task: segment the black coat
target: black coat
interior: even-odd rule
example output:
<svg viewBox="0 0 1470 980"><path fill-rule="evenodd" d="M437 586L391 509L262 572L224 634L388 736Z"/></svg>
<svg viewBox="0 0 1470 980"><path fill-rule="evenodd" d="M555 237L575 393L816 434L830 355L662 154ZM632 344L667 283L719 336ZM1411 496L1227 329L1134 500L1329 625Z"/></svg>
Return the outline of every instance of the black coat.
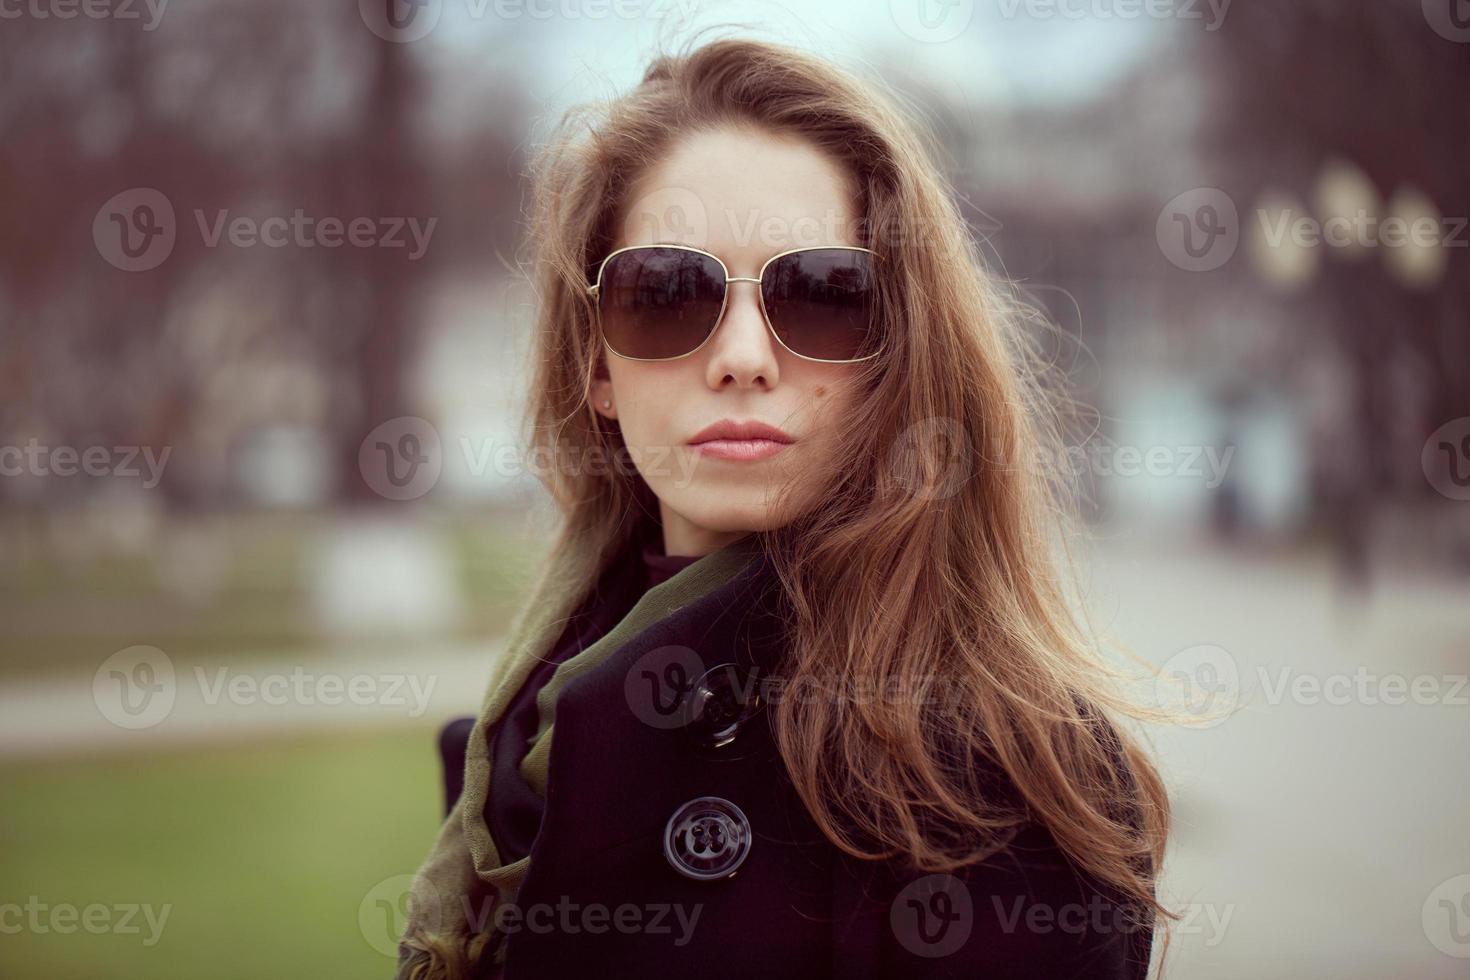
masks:
<svg viewBox="0 0 1470 980"><path fill-rule="evenodd" d="M732 580L657 622L565 688L557 704L544 816L513 917L505 918L505 980L570 977L699 977L703 980L905 978L1144 978L1152 935L1130 926L1117 903L1065 858L1043 826L1030 825L1000 854L947 876L907 870L900 863L855 860L837 849L817 830L785 772L768 727L769 710L747 695L749 679L773 676L781 650L769 568L760 560Z"/></svg>

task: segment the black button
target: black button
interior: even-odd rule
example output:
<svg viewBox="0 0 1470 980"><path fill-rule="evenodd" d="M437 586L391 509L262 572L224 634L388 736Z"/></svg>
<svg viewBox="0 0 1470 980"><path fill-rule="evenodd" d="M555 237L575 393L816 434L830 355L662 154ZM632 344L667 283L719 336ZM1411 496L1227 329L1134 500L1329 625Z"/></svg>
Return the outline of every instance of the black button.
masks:
<svg viewBox="0 0 1470 980"><path fill-rule="evenodd" d="M723 663L704 672L691 688L685 703L685 729L705 748L718 748L731 744L741 728L763 705L756 674L734 663Z"/></svg>
<svg viewBox="0 0 1470 980"><path fill-rule="evenodd" d="M739 807L725 799L710 796L696 798L680 806L670 818L664 831L664 854L670 865L683 876L696 880L712 880L732 876L748 855L752 840L749 821Z"/></svg>

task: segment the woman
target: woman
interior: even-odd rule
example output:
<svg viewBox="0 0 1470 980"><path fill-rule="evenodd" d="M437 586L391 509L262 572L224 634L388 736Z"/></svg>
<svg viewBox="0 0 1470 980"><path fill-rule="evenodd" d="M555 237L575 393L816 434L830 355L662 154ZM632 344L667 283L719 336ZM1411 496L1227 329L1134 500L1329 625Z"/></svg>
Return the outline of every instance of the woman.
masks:
<svg viewBox="0 0 1470 980"><path fill-rule="evenodd" d="M400 957L400 977L652 976L697 970L702 977L1144 977L1158 906L1153 888L1169 822L1166 792L1146 756L1107 716L1130 709L1071 617L1051 557L1057 509L1041 459L1054 432L1027 355L926 147L899 112L866 85L823 60L768 43L722 39L653 63L640 86L593 117L569 114L534 169L538 315L533 446L566 521L469 740L464 789L414 885Z"/></svg>

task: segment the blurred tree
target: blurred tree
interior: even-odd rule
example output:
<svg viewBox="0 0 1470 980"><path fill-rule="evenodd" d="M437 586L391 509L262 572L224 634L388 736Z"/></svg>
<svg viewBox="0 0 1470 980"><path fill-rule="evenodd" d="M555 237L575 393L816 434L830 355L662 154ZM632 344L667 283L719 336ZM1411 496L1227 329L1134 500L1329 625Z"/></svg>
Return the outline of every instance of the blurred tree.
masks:
<svg viewBox="0 0 1470 980"><path fill-rule="evenodd" d="M1464 177L1470 155L1470 105L1459 95L1470 88L1470 46L1444 38L1432 28L1422 0L1346 3L1335 0L1295 0L1291 3L1236 4L1219 32L1200 36L1196 46L1216 81L1219 113L1206 130L1205 153L1228 164L1243 223L1255 222L1254 205L1265 191L1287 191L1321 219L1324 175L1340 160L1360 170L1371 184L1379 221L1399 192L1415 187L1432 201L1459 243L1445 250L1443 273L1414 282L1395 274L1388 246L1356 250L1319 246L1318 272L1303 291L1283 296L1296 335L1282 338L1283 377L1327 348L1341 353L1350 408L1332 444L1313 447L1319 453L1346 456L1351 465L1325 468L1336 478L1317 489L1329 526L1337 529L1349 565L1362 562L1368 519L1379 500L1405 486L1429 493L1417 470L1417 454L1406 460L1401 434L1406 424L1424 438L1442 422L1470 412L1470 250L1464 220L1470 213L1470 184ZM1417 379L1408 392L1421 403L1406 405L1404 373ZM1248 275L1246 264L1238 263L1233 274Z"/></svg>
<svg viewBox="0 0 1470 980"><path fill-rule="evenodd" d="M219 506L232 502L232 453L254 429L276 422L321 430L333 445L338 488L350 498L369 499L355 460L360 439L377 423L410 411L404 381L415 351L417 315L435 275L485 269L516 235L518 134L525 131L523 96L507 79L516 66L482 72L476 82L497 92L476 117L462 116L477 100L457 99L461 115L442 126L453 138L428 132L432 98L434 38L410 44L384 42L366 27L355 4L302 6L282 0L205 0L168 8L155 29L116 19L23 16L6 19L0 43L0 366L0 444L139 445L174 449L159 494L173 507ZM410 263L407 248L302 245L235 247L228 226L237 219L291 218L299 211L308 220L439 219L426 255ZM93 220L113 196L136 187L160 192L173 208L176 239L165 259L145 272L116 269L93 241ZM79 498L97 487L94 481L51 481L45 485L43 503Z"/></svg>

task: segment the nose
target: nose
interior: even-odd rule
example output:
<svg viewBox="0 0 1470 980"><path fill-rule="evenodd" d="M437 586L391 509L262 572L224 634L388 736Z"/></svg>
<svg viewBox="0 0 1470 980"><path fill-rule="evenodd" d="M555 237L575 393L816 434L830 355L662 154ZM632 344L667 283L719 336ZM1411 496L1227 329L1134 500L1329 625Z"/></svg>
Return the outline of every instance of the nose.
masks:
<svg viewBox="0 0 1470 980"><path fill-rule="evenodd" d="M718 389L732 383L740 389L762 384L768 388L778 383L779 373L775 340L766 324L760 305L759 280L751 277L729 277L726 302L722 319L710 341L710 356L706 364L707 380L711 387Z"/></svg>

